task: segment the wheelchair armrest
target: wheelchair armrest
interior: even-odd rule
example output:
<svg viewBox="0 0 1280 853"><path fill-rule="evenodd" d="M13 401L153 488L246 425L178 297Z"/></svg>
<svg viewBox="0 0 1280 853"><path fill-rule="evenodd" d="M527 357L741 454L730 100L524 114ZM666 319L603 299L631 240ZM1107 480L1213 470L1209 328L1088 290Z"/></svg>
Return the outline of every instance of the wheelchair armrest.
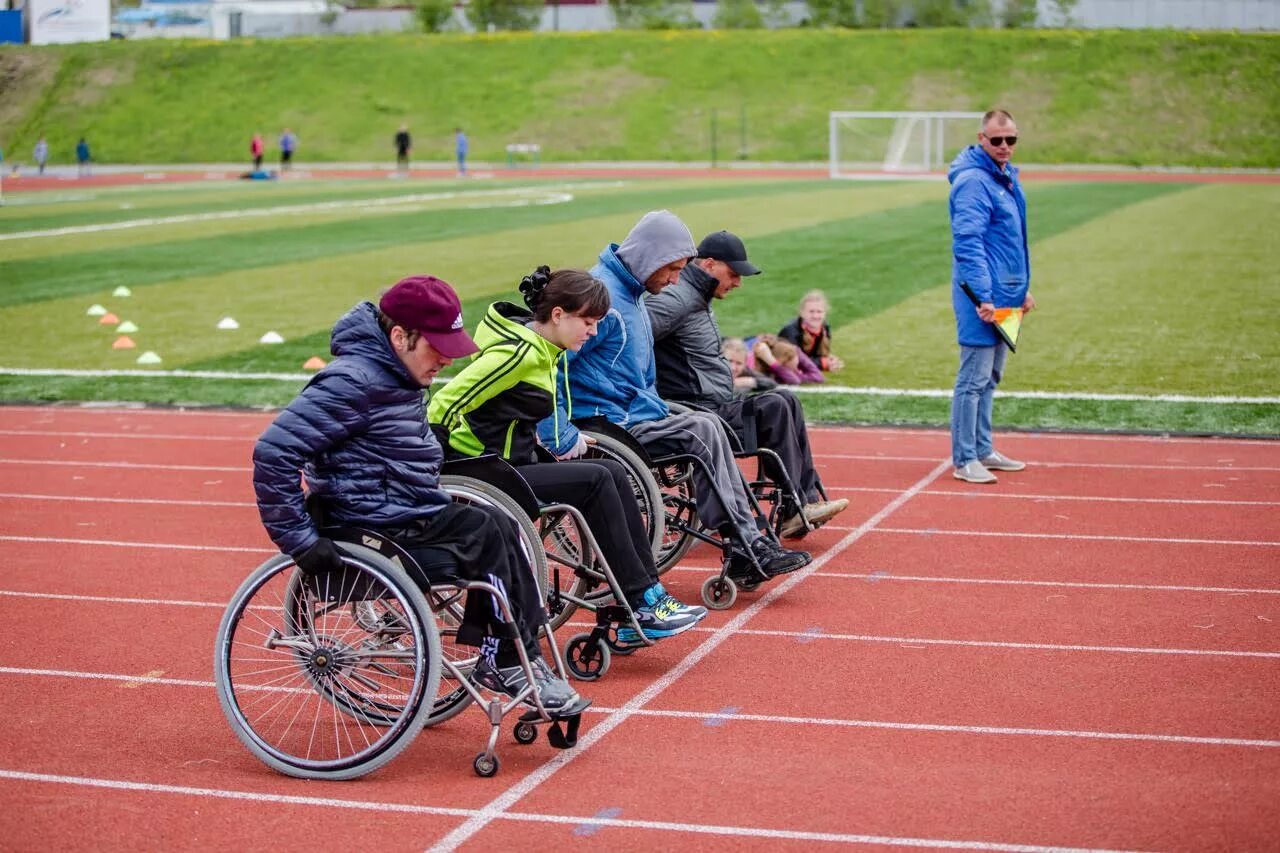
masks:
<svg viewBox="0 0 1280 853"><path fill-rule="evenodd" d="M514 466L495 454L487 454L481 456L448 460L442 466L441 473L445 474L470 477L493 486L512 498L532 521L540 517L539 503L531 488Z"/></svg>
<svg viewBox="0 0 1280 853"><path fill-rule="evenodd" d="M744 454L743 442L726 420L712 408L688 401L670 401L666 402L672 414L685 414L695 412L700 412L716 416L721 423L724 432L734 454L739 455Z"/></svg>

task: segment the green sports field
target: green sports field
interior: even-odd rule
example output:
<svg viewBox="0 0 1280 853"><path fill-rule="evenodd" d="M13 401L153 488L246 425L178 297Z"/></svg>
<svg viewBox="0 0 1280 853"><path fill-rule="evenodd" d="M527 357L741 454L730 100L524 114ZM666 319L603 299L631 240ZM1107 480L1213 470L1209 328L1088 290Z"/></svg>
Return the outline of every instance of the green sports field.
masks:
<svg viewBox="0 0 1280 853"><path fill-rule="evenodd" d="M239 378L233 374L300 373L308 357L327 357L328 330L336 316L407 274L429 272L451 281L463 295L469 326L490 300L515 298L514 284L535 265L589 266L605 243L620 240L641 213L665 206L683 217L696 235L725 227L745 237L753 260L767 271L715 307L726 335L775 331L791 317L801 293L819 287L830 295L836 347L848 366L829 381L861 392L805 395L806 407L816 419L860 423L946 423L948 399L941 395L867 392L941 392L953 379L955 348L949 296L949 239L945 182L730 179L647 180L622 176L615 180L474 181L300 180L256 183L220 181L9 192L0 213L0 400L103 400L277 406L291 398L301 379ZM1034 293L1042 309L1030 317L1019 352L1010 361L996 420L1004 426L1280 434L1280 299L1280 184L1043 181L1028 181ZM136 326L133 349L112 349L118 330L86 312L95 303ZM163 373L149 377L66 373L116 370ZM211 371L227 378L173 376L169 371ZM146 350L162 357L153 368L135 364ZM284 337L283 345L257 342L268 330ZM234 317L240 329L217 330L221 318Z"/></svg>

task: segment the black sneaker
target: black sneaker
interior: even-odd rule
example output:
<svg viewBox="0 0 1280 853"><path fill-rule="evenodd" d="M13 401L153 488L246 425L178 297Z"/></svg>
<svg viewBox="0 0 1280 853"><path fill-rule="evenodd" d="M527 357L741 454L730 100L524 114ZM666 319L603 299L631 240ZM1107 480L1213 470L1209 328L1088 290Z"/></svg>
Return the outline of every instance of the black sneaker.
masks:
<svg viewBox="0 0 1280 853"><path fill-rule="evenodd" d="M808 552L787 550L766 536L761 536L751 543L751 551L761 569L770 578L793 572L808 565L813 559Z"/></svg>

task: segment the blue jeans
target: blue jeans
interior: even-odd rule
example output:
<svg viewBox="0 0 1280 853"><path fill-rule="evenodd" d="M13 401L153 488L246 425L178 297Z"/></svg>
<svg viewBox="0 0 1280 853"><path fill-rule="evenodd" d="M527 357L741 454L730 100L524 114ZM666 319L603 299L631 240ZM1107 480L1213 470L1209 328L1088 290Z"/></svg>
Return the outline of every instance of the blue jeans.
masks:
<svg viewBox="0 0 1280 853"><path fill-rule="evenodd" d="M1008 352L1007 345L1001 341L993 346L960 346L960 364L955 383L951 414L952 460L955 467L961 467L970 461L984 459L993 452L992 433L992 419L994 392L1001 378Z"/></svg>

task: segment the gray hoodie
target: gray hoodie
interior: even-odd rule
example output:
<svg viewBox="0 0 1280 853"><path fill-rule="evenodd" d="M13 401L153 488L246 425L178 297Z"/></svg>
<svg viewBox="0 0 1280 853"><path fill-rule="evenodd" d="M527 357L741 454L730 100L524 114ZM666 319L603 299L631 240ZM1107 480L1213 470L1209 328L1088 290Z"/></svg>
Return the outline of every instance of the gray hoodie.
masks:
<svg viewBox="0 0 1280 853"><path fill-rule="evenodd" d="M690 230L676 215L667 210L648 212L641 218L618 247L616 253L640 284L644 284L651 275L662 267L676 260L696 257L697 250Z"/></svg>

